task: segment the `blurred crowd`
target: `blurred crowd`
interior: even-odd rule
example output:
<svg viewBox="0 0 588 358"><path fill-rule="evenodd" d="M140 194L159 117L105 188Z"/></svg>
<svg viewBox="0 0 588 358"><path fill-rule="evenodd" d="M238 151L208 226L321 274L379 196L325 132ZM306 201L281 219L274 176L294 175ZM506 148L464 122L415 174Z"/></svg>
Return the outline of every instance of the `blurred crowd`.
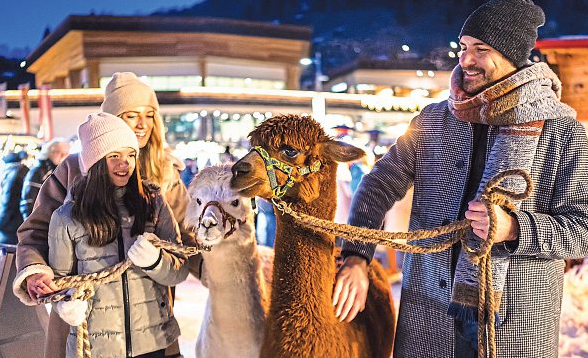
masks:
<svg viewBox="0 0 588 358"><path fill-rule="evenodd" d="M18 241L16 234L18 228L31 213L40 188L45 179L49 177L57 166L70 153L70 142L62 138L56 138L43 144L40 149L29 152L25 150L8 150L3 153L0 174L0 243L16 245Z"/></svg>

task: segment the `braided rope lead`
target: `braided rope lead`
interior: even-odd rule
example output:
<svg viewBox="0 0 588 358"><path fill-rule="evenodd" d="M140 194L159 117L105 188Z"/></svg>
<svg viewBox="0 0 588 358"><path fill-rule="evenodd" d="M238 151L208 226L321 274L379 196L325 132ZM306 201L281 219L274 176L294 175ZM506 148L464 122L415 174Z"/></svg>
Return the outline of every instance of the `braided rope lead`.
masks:
<svg viewBox="0 0 588 358"><path fill-rule="evenodd" d="M494 307L495 303L494 291L492 284L491 249L496 237L497 230L495 206L497 205L511 211L516 210L512 200L523 200L529 196L533 187L532 179L529 173L522 169L511 169L502 172L493 177L486 185L479 200L485 205L489 218L489 225L488 236L477 249L468 247L466 233L470 226L470 220L464 219L447 225L425 230L418 230L410 232L386 232L374 229L363 228L345 224L339 224L294 211L289 204L278 198L272 199L278 210L293 217L298 224L306 228L320 233L342 237L351 241L359 241L387 246L400 251L411 253L431 253L444 251L460 240L471 262L478 266L479 291L478 296L478 357L483 358L488 347L490 357L496 358L495 327ZM519 193L505 189L499 186L502 181L511 176L519 176L527 183L524 191ZM435 237L453 232L457 232L444 241L432 244L414 244L418 241ZM485 327L488 327L488 335L489 347L485 338Z"/></svg>
<svg viewBox="0 0 588 358"><path fill-rule="evenodd" d="M133 264L129 258L110 267L98 272L87 274L71 276L65 276L54 281L59 290L55 293L39 299L39 303L48 303L78 299L88 301L94 294L94 286L104 284L112 281L120 277ZM191 247L175 244L167 241L161 240L153 234L145 234L144 236L156 247L178 255L187 257L196 255L204 251L211 251L209 246ZM77 326L77 337L76 345L79 358L91 358L90 345L87 318L83 323ZM70 289L74 289L73 293L69 294Z"/></svg>

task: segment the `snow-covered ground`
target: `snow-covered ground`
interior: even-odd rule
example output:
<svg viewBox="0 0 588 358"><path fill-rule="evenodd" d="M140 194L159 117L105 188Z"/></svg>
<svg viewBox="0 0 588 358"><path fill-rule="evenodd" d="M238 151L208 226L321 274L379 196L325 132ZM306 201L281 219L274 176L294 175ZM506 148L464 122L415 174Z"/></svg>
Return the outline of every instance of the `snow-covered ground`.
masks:
<svg viewBox="0 0 588 358"><path fill-rule="evenodd" d="M588 357L588 261L585 260L583 265L575 266L565 274L564 281L564 293L562 305L562 311L560 323L560 358L584 358Z"/></svg>

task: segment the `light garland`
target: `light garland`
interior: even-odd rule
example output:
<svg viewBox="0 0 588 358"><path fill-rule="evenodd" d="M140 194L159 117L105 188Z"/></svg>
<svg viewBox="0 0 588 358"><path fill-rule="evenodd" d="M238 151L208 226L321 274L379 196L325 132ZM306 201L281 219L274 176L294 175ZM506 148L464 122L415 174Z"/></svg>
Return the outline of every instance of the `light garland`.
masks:
<svg viewBox="0 0 588 358"><path fill-rule="evenodd" d="M422 110L427 105L441 101L443 99L437 98L428 98L414 95L409 97L402 97L394 96L384 92L376 95L365 96L361 102L362 107L378 112L385 111L403 111L414 112Z"/></svg>

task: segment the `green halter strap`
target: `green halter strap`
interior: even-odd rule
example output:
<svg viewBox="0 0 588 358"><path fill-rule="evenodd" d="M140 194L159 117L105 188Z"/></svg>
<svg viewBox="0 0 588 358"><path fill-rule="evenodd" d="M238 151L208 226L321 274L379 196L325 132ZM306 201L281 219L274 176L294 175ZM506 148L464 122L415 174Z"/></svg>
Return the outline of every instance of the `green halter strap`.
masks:
<svg viewBox="0 0 588 358"><path fill-rule="evenodd" d="M293 167L270 156L268 152L260 146L251 147L251 151L256 151L264 161L266 170L269 180L273 195L276 198L281 198L285 195L286 191L294 185L295 181L292 175L294 167ZM304 175L319 171L321 167L321 163L318 159L311 166L296 167L299 174ZM275 169L279 170L288 175L285 185L279 185L274 168Z"/></svg>

